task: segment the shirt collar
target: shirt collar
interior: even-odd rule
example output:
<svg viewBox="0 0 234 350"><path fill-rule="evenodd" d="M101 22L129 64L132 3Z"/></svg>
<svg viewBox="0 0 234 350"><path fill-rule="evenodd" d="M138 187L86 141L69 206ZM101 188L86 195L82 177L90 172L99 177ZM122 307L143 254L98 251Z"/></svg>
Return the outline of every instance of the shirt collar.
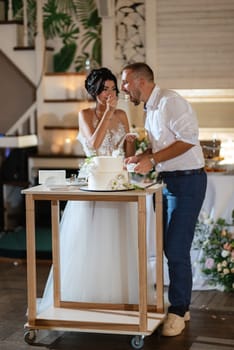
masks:
<svg viewBox="0 0 234 350"><path fill-rule="evenodd" d="M155 109L155 107L158 103L159 97L159 93L160 89L159 85L155 85L154 89L152 91L150 96L148 100L144 105L144 109L146 110L150 110Z"/></svg>

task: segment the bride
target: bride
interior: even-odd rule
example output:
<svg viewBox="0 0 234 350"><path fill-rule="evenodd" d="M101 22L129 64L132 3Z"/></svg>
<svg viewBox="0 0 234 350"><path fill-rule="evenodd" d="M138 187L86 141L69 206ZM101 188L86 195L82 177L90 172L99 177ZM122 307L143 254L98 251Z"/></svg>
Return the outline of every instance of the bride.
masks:
<svg viewBox="0 0 234 350"><path fill-rule="evenodd" d="M61 299L68 301L119 303L138 303L138 271L137 248L137 208L135 203L80 201L68 201L63 214L60 225L60 256L61 278ZM126 135L129 131L128 119L124 111L116 108L117 104L118 89L116 78L108 68L101 68L91 71L85 82L86 91L94 98L96 103L94 108L88 108L79 112L79 133L78 138L84 149L86 156L101 155L110 155L122 145L126 157L134 154L134 136ZM53 272L51 268L41 303L40 310L52 304L53 296ZM122 141L125 137L124 144Z"/></svg>

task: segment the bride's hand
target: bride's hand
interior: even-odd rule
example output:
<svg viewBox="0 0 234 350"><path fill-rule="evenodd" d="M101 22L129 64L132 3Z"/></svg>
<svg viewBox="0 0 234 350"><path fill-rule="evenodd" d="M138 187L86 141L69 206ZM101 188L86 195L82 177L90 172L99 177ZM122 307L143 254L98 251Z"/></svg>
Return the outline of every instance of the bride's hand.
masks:
<svg viewBox="0 0 234 350"><path fill-rule="evenodd" d="M116 109L117 103L118 101L116 96L110 95L109 95L106 101L107 110L110 111L114 111Z"/></svg>

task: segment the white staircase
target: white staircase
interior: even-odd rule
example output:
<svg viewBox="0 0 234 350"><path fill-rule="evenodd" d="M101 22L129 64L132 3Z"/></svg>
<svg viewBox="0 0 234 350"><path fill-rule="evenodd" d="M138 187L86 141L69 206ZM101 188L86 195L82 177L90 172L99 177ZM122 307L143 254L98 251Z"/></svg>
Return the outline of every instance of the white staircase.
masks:
<svg viewBox="0 0 234 350"><path fill-rule="evenodd" d="M52 72L52 50L46 50L45 45L42 28L42 1L37 2L38 9L37 10L37 34L34 46L27 46L25 38L25 28L24 24L16 21L0 22L0 50L15 67L35 88L35 99L30 107L21 115L11 117L11 127L4 132L6 136L0 138L0 147L5 147L13 144L17 148L19 144L23 144L26 139L24 136L24 141L20 143L18 139L21 136L33 135L36 136L37 132L37 114L40 107L40 101L42 101L42 83L45 72ZM35 136L33 139L29 137L27 139L35 145ZM11 136L9 140L6 140L7 136ZM15 100L11 103L18 103ZM15 136L15 143L13 137L13 136ZM9 18L12 18L11 13Z"/></svg>
<svg viewBox="0 0 234 350"><path fill-rule="evenodd" d="M32 83L36 85L36 67L35 50L31 49L27 49L23 47L22 40L22 24L13 23L9 22L9 24L0 24L0 45L1 49L4 53L20 70ZM22 49L14 49L17 47Z"/></svg>

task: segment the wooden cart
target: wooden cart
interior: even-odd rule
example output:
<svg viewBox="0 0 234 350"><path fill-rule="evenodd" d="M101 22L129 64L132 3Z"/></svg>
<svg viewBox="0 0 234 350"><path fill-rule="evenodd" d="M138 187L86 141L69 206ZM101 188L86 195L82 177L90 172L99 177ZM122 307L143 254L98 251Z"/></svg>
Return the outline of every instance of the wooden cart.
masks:
<svg viewBox="0 0 234 350"><path fill-rule="evenodd" d="M142 348L144 344L144 337L152 334L165 318L163 291L163 253L162 230L162 185L157 184L143 190L134 190L114 192L91 192L83 191L75 186L68 186L64 188L49 189L43 185L36 186L22 191L25 195L26 205L27 254L27 277L28 299L28 321L25 326L25 342L32 344L36 339L36 331L40 329L61 330L87 332L122 334L133 335L131 342L132 347L136 349ZM136 202L138 210L138 244L139 278L139 304L135 305L125 304L66 302L61 300L60 287L59 227L60 201L68 200L91 201L101 201ZM51 201L52 245L54 288L54 305L41 313L38 313L36 304L37 296L35 230L35 201ZM155 193L156 215L156 286L156 305L152 306L147 305L147 257L146 234L146 195Z"/></svg>

